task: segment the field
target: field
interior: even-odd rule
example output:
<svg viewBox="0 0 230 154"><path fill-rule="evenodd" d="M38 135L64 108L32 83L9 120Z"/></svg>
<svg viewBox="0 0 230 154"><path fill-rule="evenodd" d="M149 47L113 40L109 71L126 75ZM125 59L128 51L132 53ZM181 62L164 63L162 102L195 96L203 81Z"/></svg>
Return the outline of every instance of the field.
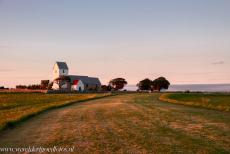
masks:
<svg viewBox="0 0 230 154"><path fill-rule="evenodd" d="M39 146L49 147L56 146L74 146L75 153L87 154L90 153L136 153L134 154L144 153L230 153L230 113L219 111L164 102L159 100L160 94L129 94L113 96L74 104L62 108L58 108L38 115L31 118L12 129L5 130L0 133L0 147L16 147Z"/></svg>
<svg viewBox="0 0 230 154"><path fill-rule="evenodd" d="M6 127L13 125L19 121L20 121L27 118L40 112L51 108L58 107L77 101L82 101L87 99L91 99L97 97L103 96L106 94L68 94L70 95L64 94L54 94L32 93L0 93L0 130Z"/></svg>
<svg viewBox="0 0 230 154"><path fill-rule="evenodd" d="M163 94L160 98L160 100L165 101L172 103L187 105L199 107L202 107L212 109L224 111L230 111L230 94L212 93L203 94L203 93L173 93L169 94Z"/></svg>

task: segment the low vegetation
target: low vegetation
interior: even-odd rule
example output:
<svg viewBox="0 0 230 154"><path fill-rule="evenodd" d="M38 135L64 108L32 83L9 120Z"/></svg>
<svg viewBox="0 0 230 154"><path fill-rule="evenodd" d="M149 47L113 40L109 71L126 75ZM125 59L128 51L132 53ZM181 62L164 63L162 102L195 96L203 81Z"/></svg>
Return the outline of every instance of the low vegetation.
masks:
<svg viewBox="0 0 230 154"><path fill-rule="evenodd" d="M160 100L165 101L172 103L188 105L192 106L203 107L205 108L218 110L225 111L230 111L230 95L228 94L219 94L221 93L214 94L194 93L167 93L169 94L164 94L160 96Z"/></svg>
<svg viewBox="0 0 230 154"><path fill-rule="evenodd" d="M0 130L12 125L29 117L36 114L48 109L70 104L77 101L82 101L86 100L105 96L110 94L54 94L32 93L0 93Z"/></svg>

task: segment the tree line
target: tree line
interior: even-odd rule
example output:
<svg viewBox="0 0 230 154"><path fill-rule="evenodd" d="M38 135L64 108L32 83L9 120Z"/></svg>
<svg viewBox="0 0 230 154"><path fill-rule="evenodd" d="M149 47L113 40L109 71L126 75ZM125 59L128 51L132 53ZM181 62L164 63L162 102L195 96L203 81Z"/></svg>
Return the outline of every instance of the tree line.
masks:
<svg viewBox="0 0 230 154"><path fill-rule="evenodd" d="M159 78L152 80L151 80L147 78L143 80L139 81L138 85L137 83L138 91L160 91L164 89L168 89L170 85L170 82L164 77L159 77ZM117 91L122 89L129 83L123 78L117 78L110 80L108 85L102 85L101 89L104 91Z"/></svg>
<svg viewBox="0 0 230 154"><path fill-rule="evenodd" d="M40 89L38 90L47 90L49 85L49 80L41 80L41 84L33 84L26 86L28 85L16 85L16 89L25 89L36 90Z"/></svg>

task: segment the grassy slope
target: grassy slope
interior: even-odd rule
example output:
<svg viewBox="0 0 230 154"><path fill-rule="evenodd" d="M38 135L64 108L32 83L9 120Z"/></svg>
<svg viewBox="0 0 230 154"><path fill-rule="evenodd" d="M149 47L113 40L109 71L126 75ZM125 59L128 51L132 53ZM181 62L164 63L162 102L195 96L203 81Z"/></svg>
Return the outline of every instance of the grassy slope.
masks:
<svg viewBox="0 0 230 154"><path fill-rule="evenodd" d="M29 116L33 115L50 108L61 106L71 103L74 101L81 101L87 99L103 96L105 94L53 94L33 93L0 93L0 130L7 126L12 125L21 120Z"/></svg>
<svg viewBox="0 0 230 154"><path fill-rule="evenodd" d="M230 111L230 95L228 94L211 94L193 93L187 93L189 94L183 93L173 93L171 94L163 94L160 98L160 100L178 104L181 104L195 106L202 107L206 108L219 110L224 111Z"/></svg>
<svg viewBox="0 0 230 154"><path fill-rule="evenodd" d="M7 130L0 135L0 147L9 146L13 147L18 146L22 147L35 145L36 146L75 146L76 153L166 153L230 153L230 113L189 107L162 102L158 100L159 94L130 94L105 98L77 104L44 113L37 116L24 123L12 130Z"/></svg>

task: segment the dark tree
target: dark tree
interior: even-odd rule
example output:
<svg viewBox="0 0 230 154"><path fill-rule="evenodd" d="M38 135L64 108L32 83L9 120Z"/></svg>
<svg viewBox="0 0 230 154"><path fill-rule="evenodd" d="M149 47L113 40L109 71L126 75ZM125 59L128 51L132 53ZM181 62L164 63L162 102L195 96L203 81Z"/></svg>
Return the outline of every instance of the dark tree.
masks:
<svg viewBox="0 0 230 154"><path fill-rule="evenodd" d="M53 82L58 84L59 88L60 90L62 86L62 85L67 84L69 87L70 85L71 80L69 76L61 76L57 78L53 81Z"/></svg>
<svg viewBox="0 0 230 154"><path fill-rule="evenodd" d="M52 82L48 84L48 90L52 90L53 82Z"/></svg>
<svg viewBox="0 0 230 154"><path fill-rule="evenodd" d="M163 89L168 89L168 88L170 84L170 83L167 79L163 77L160 77L152 81L152 87L151 87L153 92L155 89L157 91L161 91Z"/></svg>
<svg viewBox="0 0 230 154"><path fill-rule="evenodd" d="M127 81L123 78L116 78L112 80L109 82L109 85L115 90L119 90L124 88L124 87L127 83Z"/></svg>
<svg viewBox="0 0 230 154"><path fill-rule="evenodd" d="M49 81L50 80L41 80L41 89L48 89Z"/></svg>
<svg viewBox="0 0 230 154"><path fill-rule="evenodd" d="M138 88L138 90L151 90L151 86L152 82L150 79L146 78L147 79L142 80L137 84Z"/></svg>
<svg viewBox="0 0 230 154"><path fill-rule="evenodd" d="M112 88L109 84L108 86L106 85L102 85L101 88L102 91L111 91L112 89Z"/></svg>

